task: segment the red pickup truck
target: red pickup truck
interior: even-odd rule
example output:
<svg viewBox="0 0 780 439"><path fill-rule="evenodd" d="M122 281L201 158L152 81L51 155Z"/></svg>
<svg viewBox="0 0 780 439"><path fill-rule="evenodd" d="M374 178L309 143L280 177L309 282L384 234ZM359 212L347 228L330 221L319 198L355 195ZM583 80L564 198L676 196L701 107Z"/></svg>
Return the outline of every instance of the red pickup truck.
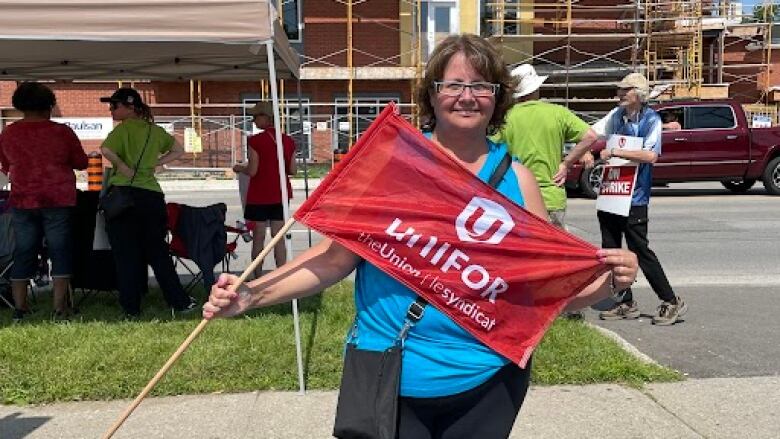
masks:
<svg viewBox="0 0 780 439"><path fill-rule="evenodd" d="M662 153L653 167L653 185L659 185L672 182L719 181L728 189L735 192L746 192L760 179L770 194L780 195L780 126L768 128L750 128L741 105L733 100L687 102L673 101L651 106L663 117L669 113L673 113L682 127L678 130L663 130ZM599 152L605 147L606 141L598 141L592 148L596 160L594 168L586 169L576 166L570 171L566 184L567 188L579 190L589 197L595 197L600 183L603 163L599 158Z"/></svg>

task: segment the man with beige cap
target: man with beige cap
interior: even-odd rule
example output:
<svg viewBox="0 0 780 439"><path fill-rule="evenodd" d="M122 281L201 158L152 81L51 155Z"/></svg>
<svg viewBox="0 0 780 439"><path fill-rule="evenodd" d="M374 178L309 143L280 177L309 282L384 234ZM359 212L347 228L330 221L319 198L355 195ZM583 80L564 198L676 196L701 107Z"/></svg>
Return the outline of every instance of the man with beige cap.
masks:
<svg viewBox="0 0 780 439"><path fill-rule="evenodd" d="M655 325L671 325L679 321L688 309L686 303L675 294L655 253L650 249L647 237L648 227L648 210L652 181L652 166L661 154L662 132L662 121L659 115L647 105L650 89L648 80L640 73L630 73L618 85L619 105L591 128L602 138L617 134L642 138L642 150L608 149L601 150L601 159L606 160L617 157L638 163L637 176L628 217L598 210L598 216L602 237L602 248L620 248L624 236L629 249L637 255L641 269L653 290L662 302L652 320ZM609 310L600 313L600 318L606 320L636 319L641 315L630 289L622 291L621 301Z"/></svg>
<svg viewBox="0 0 780 439"><path fill-rule="evenodd" d="M518 81L518 87L514 96L517 102L507 114L504 126L500 134L500 139L507 144L508 151L532 171L538 181L551 223L565 229L566 192L563 187L568 169L588 151L590 146L597 138L596 133L583 121L566 108L539 100L539 88L548 76L539 76L531 64L523 64L513 69L511 73ZM579 142L566 158L562 160L564 143Z"/></svg>

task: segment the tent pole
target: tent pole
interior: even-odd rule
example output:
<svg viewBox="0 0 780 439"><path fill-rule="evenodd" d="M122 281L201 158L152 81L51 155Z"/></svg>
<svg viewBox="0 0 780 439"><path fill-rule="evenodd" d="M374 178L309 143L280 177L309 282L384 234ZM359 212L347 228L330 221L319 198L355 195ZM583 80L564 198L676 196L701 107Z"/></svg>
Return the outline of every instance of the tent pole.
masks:
<svg viewBox="0 0 780 439"><path fill-rule="evenodd" d="M283 213L285 221L288 221L290 217L287 186L287 177L283 151L282 136L279 108L279 98L277 88L277 81L275 67L275 62L273 42L268 41L266 45L267 60L269 71L269 78L274 116L275 139L277 152L279 177L282 200ZM299 384L299 393L304 395L305 389L301 342L298 306L298 302L296 298L292 303L296 350ZM292 259L292 252L291 239L288 233L285 242L288 258Z"/></svg>
<svg viewBox="0 0 780 439"><path fill-rule="evenodd" d="M195 113L195 104L194 100L195 88L194 80L190 79L189 83L190 89L190 112L191 124L191 128L194 133L196 128ZM192 166L195 167L196 165L196 156L194 152L192 155ZM186 150L186 135L185 137L185 152Z"/></svg>
<svg viewBox="0 0 780 439"><path fill-rule="evenodd" d="M349 126L348 135L347 150L351 149L353 142L353 78L354 74L353 67L353 28L352 23L353 15L352 8L353 4L352 0L347 0L347 57L348 79L348 111L347 118Z"/></svg>
<svg viewBox="0 0 780 439"><path fill-rule="evenodd" d="M306 138L304 128L304 116L302 104L301 81L297 78L297 89L298 109L301 128L298 145L303 145L305 138ZM311 149L307 147L305 154L303 154L304 180L305 199L309 199L308 168L308 155ZM307 228L308 240L308 246L312 247L312 233L311 228Z"/></svg>

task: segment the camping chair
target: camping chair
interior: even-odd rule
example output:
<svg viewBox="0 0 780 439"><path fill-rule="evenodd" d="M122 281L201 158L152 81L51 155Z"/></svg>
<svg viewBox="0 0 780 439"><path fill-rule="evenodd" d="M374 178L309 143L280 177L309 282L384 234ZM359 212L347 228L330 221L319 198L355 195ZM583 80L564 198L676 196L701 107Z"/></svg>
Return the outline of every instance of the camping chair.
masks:
<svg viewBox="0 0 780 439"><path fill-rule="evenodd" d="M214 282L213 267L221 263L222 271L226 272L230 270L230 259L237 259L236 251L239 237L244 236L249 233L246 228L234 227L224 224L225 218L226 206L222 203L204 207L196 207L175 203L167 203L167 224L169 232L169 251L176 267L181 266L193 277L186 285L185 289L189 295L198 282L203 281L205 289L209 290ZM193 236L201 242L188 242ZM200 255L190 253L194 248ZM203 234L206 236L194 236ZM228 234L232 235L228 240Z"/></svg>

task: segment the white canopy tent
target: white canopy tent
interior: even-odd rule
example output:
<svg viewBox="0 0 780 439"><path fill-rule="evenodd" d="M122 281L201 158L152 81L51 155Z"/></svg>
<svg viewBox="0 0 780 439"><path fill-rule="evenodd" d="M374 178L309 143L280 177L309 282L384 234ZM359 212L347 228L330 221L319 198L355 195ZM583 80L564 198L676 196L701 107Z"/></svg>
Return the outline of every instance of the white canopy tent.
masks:
<svg viewBox="0 0 780 439"><path fill-rule="evenodd" d="M273 7L267 0L137 0L133 1L75 0L0 0L0 79L128 79L173 80L195 79L210 80L257 80L268 77L274 64L279 78L298 77L299 66L298 55L289 45ZM265 44L271 44L275 56L272 62L266 58Z"/></svg>
<svg viewBox="0 0 780 439"><path fill-rule="evenodd" d="M276 84L277 78L299 78L299 58L288 42L273 5L267 0L0 0L0 80L190 80L269 80L275 115L274 119L283 199L287 198L282 147L278 94ZM293 308L300 391L304 390L303 371L297 303L293 301ZM285 218L289 218L288 206L283 202ZM290 239L286 239L287 249L291 255Z"/></svg>

